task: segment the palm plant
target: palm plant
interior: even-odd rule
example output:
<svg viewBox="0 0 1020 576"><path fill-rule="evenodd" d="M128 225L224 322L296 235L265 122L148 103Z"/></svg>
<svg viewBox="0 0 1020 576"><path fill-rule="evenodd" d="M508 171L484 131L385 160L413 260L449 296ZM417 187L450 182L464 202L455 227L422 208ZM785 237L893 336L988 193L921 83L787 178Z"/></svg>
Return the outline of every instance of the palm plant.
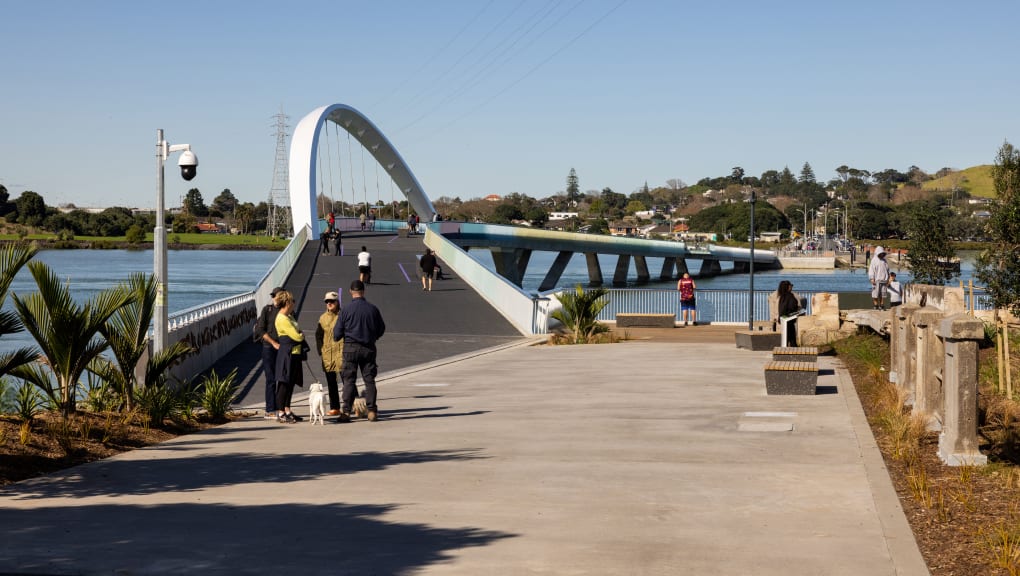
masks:
<svg viewBox="0 0 1020 576"><path fill-rule="evenodd" d="M34 337L44 356L46 365L53 374L61 391L62 411L65 417L76 410L76 391L79 379L86 368L108 345L107 341L98 335L100 330L111 316L120 308L133 300L133 296L121 286L102 291L82 304L75 303L68 288L61 283L54 272L43 262L30 262L28 266L39 290L22 299L15 293L13 300L16 311L27 331Z"/></svg>
<svg viewBox="0 0 1020 576"><path fill-rule="evenodd" d="M26 244L10 244L0 249L0 307L4 303L10 286L18 272L37 252L36 248ZM13 351L0 353L0 376L11 372L17 367L32 361L38 354L38 350L33 347L23 347ZM17 314L9 310L2 310L0 314L0 336L22 332L24 328Z"/></svg>
<svg viewBox="0 0 1020 576"><path fill-rule="evenodd" d="M573 292L565 292L559 295L558 299L562 307L552 312L551 317L559 321L570 331L574 343L581 344L589 343L594 336L608 332L610 327L597 321L598 314L609 303L605 297L608 293L607 289L600 287L586 292L579 283Z"/></svg>
<svg viewBox="0 0 1020 576"><path fill-rule="evenodd" d="M151 274L135 273L130 276L124 288L133 296L133 301L118 309L99 330L108 343L117 363L101 362L101 371L96 371L122 396L126 410L134 409L134 391L137 385L135 369L148 347L148 331L154 312L154 306L157 294L155 277Z"/></svg>

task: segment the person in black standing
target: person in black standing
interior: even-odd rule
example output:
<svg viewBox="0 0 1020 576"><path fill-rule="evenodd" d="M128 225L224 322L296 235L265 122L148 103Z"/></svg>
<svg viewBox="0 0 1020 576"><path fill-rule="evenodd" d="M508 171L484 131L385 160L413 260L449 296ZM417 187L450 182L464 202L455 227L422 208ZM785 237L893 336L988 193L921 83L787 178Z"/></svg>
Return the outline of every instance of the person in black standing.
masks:
<svg viewBox="0 0 1020 576"><path fill-rule="evenodd" d="M334 234L335 242L335 256L341 256L342 236L341 231L338 229L336 229Z"/></svg>
<svg viewBox="0 0 1020 576"><path fill-rule="evenodd" d="M278 311L273 301L265 305L256 321L256 332L259 336L258 341L261 345L262 360L265 379L265 419L273 419L277 418L276 391L276 372L277 354L279 346L278 335L275 326L275 322ZM271 292L271 298L275 299L276 295L285 290L281 287L275 287Z"/></svg>
<svg viewBox="0 0 1020 576"><path fill-rule="evenodd" d="M794 316L800 311L800 300L792 290L793 286L791 282L784 280L780 282L777 291L778 297L777 310L780 318ZM790 319L786 323L787 337L786 342L788 347L797 347L797 321L795 317Z"/></svg>
<svg viewBox="0 0 1020 576"><path fill-rule="evenodd" d="M375 421L378 415L377 400L377 391L375 381L378 369L376 361L376 342L385 332L385 324L378 308L364 299L365 284L360 280L354 280L350 287L352 302L343 308L333 330L333 341L343 341L343 362L341 370L342 389L341 396L342 407L338 422L350 422L350 415L357 393L356 381L359 368L364 382L364 395L368 421Z"/></svg>

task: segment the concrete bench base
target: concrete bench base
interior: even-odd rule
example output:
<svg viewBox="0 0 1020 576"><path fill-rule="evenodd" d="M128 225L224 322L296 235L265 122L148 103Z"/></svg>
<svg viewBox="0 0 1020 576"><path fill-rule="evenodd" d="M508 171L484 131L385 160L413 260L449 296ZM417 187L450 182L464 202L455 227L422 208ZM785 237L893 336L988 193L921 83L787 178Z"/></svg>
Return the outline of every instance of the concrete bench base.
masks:
<svg viewBox="0 0 1020 576"><path fill-rule="evenodd" d="M756 331L739 331L735 333L735 339L736 347L756 351L766 351L771 350L777 347L781 344L781 336L778 332Z"/></svg>
<svg viewBox="0 0 1020 576"><path fill-rule="evenodd" d="M671 328L675 327L675 315L671 314L647 314L625 313L620 313L615 316L617 327L648 327Z"/></svg>
<svg viewBox="0 0 1020 576"><path fill-rule="evenodd" d="M407 228L402 228L398 229L398 237L403 238L407 238L408 236L409 229Z"/></svg>
<svg viewBox="0 0 1020 576"><path fill-rule="evenodd" d="M778 347L773 349L773 360L785 362L808 362L813 363L817 361L817 357L818 351L817 347Z"/></svg>
<svg viewBox="0 0 1020 576"><path fill-rule="evenodd" d="M808 362L787 362L771 361L764 366L767 395L816 395L818 373L817 364Z"/></svg>

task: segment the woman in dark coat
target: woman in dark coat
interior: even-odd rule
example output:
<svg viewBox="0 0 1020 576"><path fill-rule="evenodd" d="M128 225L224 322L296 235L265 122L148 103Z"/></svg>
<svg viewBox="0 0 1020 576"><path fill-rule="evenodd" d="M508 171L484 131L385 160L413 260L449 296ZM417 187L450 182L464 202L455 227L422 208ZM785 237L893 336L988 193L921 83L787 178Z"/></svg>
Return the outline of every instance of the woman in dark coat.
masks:
<svg viewBox="0 0 1020 576"><path fill-rule="evenodd" d="M792 291L793 286L791 282L784 280L780 282L777 290L778 296L778 315L781 318L795 314L800 310L800 304L799 299ZM797 347L797 340L796 317L786 322L787 337L786 341L788 346Z"/></svg>
<svg viewBox="0 0 1020 576"><path fill-rule="evenodd" d="M279 311L275 323L279 344L276 369L278 421L282 423L292 423L302 420L291 412L291 400L295 386L303 386L302 360L308 348L301 330L293 316L296 303L291 293L284 290L273 299Z"/></svg>

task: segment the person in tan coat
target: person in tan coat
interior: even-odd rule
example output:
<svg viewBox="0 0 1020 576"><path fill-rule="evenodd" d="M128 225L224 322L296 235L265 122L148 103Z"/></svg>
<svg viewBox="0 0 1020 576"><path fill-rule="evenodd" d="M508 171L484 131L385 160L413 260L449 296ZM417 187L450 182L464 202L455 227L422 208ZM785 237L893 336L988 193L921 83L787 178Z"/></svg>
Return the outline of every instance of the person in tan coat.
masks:
<svg viewBox="0 0 1020 576"><path fill-rule="evenodd" d="M326 376L329 401L329 415L334 416L339 415L341 411L338 383L338 375L342 366L343 341L333 341L331 336L336 322L339 316L339 298L337 292L330 291L325 294L324 298L326 310L319 318L315 336L316 346L322 362L322 368Z"/></svg>

